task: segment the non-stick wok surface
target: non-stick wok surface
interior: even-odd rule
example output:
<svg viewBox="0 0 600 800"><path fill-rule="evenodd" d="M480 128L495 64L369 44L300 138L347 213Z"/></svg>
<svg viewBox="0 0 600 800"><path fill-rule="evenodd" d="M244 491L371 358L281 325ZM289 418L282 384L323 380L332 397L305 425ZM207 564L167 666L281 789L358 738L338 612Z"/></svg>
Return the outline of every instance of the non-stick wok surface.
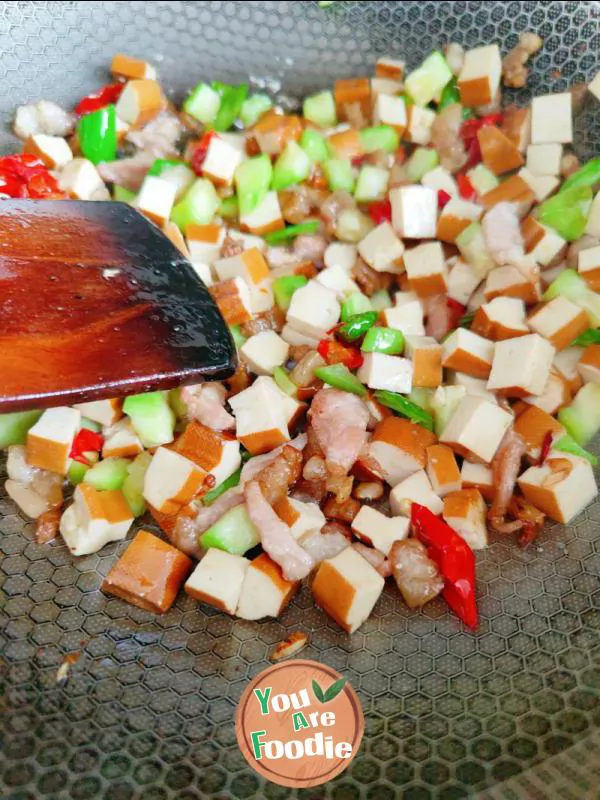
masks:
<svg viewBox="0 0 600 800"><path fill-rule="evenodd" d="M297 793L262 782L247 766L236 744L233 721L237 701L250 677L266 667L269 649L294 629L308 632L311 644L301 656L323 661L345 674L359 693L367 720L362 750L346 772L329 785L298 793L298 797L373 800L479 797L503 800L580 800L599 797L600 764L600 504L588 508L568 530L554 524L526 551L498 537L478 561L481 625L476 633L465 632L439 599L418 614L408 610L392 589L383 596L370 620L353 637L342 634L302 591L280 620L260 623L231 619L184 596L168 614L158 618L99 592L99 585L125 544L107 546L97 555L74 559L60 542L39 546L33 542L33 529L4 497L0 500L1 650L5 709L1 796L13 798L95 799L288 798ZM118 50L156 62L162 82L177 98L203 77L230 80L247 78L289 100L344 75L369 73L378 54L405 57L411 68L435 46L454 39L468 46L496 41L509 50L521 31L534 30L546 40L522 97L561 90L592 78L600 67L600 4L591 2L342 2L322 11L316 2L235 2L0 2L0 111L7 126L18 103L47 97L68 104L102 84L112 54ZM576 124L580 153L600 153L598 115L592 104ZM57 683L57 672L68 653L80 653L66 683ZM0 142L5 152L15 145L7 128Z"/></svg>

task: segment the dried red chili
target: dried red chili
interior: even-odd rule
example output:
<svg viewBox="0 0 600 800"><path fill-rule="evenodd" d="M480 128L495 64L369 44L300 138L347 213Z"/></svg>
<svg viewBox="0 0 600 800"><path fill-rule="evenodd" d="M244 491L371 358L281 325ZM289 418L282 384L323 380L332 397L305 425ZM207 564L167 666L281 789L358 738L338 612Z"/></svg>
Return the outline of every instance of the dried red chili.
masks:
<svg viewBox="0 0 600 800"><path fill-rule="evenodd" d="M542 466L545 462L551 448L553 440L553 433L550 429L545 433L540 450L540 454L535 466Z"/></svg>

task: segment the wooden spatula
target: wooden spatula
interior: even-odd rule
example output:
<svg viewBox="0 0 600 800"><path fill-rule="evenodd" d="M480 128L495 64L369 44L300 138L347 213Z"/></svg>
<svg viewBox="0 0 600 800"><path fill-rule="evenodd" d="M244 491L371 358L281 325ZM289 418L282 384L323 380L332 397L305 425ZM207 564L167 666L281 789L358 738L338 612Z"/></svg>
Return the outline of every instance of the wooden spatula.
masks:
<svg viewBox="0 0 600 800"><path fill-rule="evenodd" d="M142 392L230 376L235 369L235 347L228 330L205 286L198 280L190 264L157 228L131 207L121 203L64 201L0 200L0 412L45 407Z"/></svg>

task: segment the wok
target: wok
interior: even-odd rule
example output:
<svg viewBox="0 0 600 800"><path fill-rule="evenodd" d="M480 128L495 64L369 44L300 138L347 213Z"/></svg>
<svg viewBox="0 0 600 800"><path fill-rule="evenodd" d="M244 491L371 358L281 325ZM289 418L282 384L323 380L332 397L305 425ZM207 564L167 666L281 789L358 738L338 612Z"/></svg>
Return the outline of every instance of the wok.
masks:
<svg viewBox="0 0 600 800"><path fill-rule="evenodd" d="M5 739L2 778L3 797L89 799L280 798L297 796L295 792L264 783L246 764L236 744L233 721L237 701L249 678L266 667L269 649L294 629L309 632L310 644L301 656L323 661L345 674L359 693L367 722L362 750L347 771L330 784L299 794L303 797L376 800L479 797L500 800L579 800L598 797L600 770L600 504L588 508L568 530L554 524L526 551L499 536L478 560L480 626L476 633L467 632L439 599L420 613L408 611L392 588L385 593L370 620L352 637L341 633L303 590L280 620L257 623L231 619L182 595L173 610L158 618L99 592L99 584L125 544L111 545L94 555L74 560L62 544L36 546L31 526L3 496L0 500L1 601ZM404 57L412 68L434 47L454 39L467 47L498 40L505 52L523 31L534 30L546 40L521 97L564 90L577 81L590 81L600 66L600 2L340 2L323 11L316 2L237 2L0 2L1 147L7 153L16 145L7 127L17 104L46 97L69 105L104 82L112 53L120 51L156 62L163 83L176 99L203 77L231 81L249 78L288 102L341 76L370 74L377 55ZM598 154L598 105L591 104L577 120L579 154ZM65 683L56 680L67 653L80 654Z"/></svg>

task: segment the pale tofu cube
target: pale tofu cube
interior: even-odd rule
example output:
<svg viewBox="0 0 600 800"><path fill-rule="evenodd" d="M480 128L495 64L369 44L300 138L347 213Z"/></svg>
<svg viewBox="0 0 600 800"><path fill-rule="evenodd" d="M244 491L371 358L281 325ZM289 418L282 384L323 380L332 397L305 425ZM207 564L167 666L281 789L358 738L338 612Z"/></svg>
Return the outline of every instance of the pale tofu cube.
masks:
<svg viewBox="0 0 600 800"><path fill-rule="evenodd" d="M229 403L236 418L236 437L252 455L258 455L272 450L290 439L283 403L280 393L267 381L256 381L253 385L229 399Z"/></svg>
<svg viewBox="0 0 600 800"><path fill-rule="evenodd" d="M339 321L341 307L335 292L312 279L309 283L294 292L287 314L287 322L294 329L300 333L320 340L324 338L329 330Z"/></svg>
<svg viewBox="0 0 600 800"><path fill-rule="evenodd" d="M556 143L551 143L547 144L532 144L527 147L527 155L526 166L529 171L535 175L558 176L560 173L560 166L563 150L562 144Z"/></svg>
<svg viewBox="0 0 600 800"><path fill-rule="evenodd" d="M408 420L393 416L383 418L376 426L369 447L369 457L378 467L377 472L393 487L412 474L424 468L426 464L426 449L436 441L433 434L424 428Z"/></svg>
<svg viewBox="0 0 600 800"><path fill-rule="evenodd" d="M534 193L536 201L540 203L551 195L557 189L560 184L560 180L557 176L549 175L538 175L533 173L525 167L519 170L518 175L530 188Z"/></svg>
<svg viewBox="0 0 600 800"><path fill-rule="evenodd" d="M544 267L551 263L559 254L566 245L566 240L552 229L539 223L543 231L543 236L532 249L529 254L537 263Z"/></svg>
<svg viewBox="0 0 600 800"><path fill-rule="evenodd" d="M438 515L442 513L443 501L435 492L425 471L420 470L402 481L393 488L389 497L391 509L394 515L409 515L412 503L415 502L426 507L434 514Z"/></svg>
<svg viewBox="0 0 600 800"><path fill-rule="evenodd" d="M201 489L206 477L207 473L191 460L173 450L160 446L156 451L149 466L144 478L143 495L145 500L160 513L169 514L176 514L182 506L187 505Z"/></svg>
<svg viewBox="0 0 600 800"><path fill-rule="evenodd" d="M492 502L495 492L493 473L491 467L484 464L476 463L464 460L461 469L461 480L463 489L475 488L480 492L486 501Z"/></svg>
<svg viewBox="0 0 600 800"><path fill-rule="evenodd" d="M175 201L176 186L160 177L154 176L146 176L143 182L135 202L137 209L161 227L169 218Z"/></svg>
<svg viewBox="0 0 600 800"><path fill-rule="evenodd" d="M438 241L424 243L416 247L404 251L404 263L410 287L420 297L428 297L433 295L446 293L447 287L447 269L442 246Z"/></svg>
<svg viewBox="0 0 600 800"><path fill-rule="evenodd" d="M64 511L60 521L60 532L71 553L76 556L88 555L96 552L110 542L124 539L134 519L128 504L121 491L99 491L87 484L81 483L76 487L73 497L73 504Z"/></svg>
<svg viewBox="0 0 600 800"><path fill-rule="evenodd" d="M519 487L528 501L552 519L560 523L568 524L597 496L598 490L594 479L593 468L587 460L562 452L552 451L543 466L532 466L518 478Z"/></svg>
<svg viewBox="0 0 600 800"><path fill-rule="evenodd" d="M111 72L114 76L128 80L133 79L148 79L152 80L156 79L156 69L149 63L139 59L133 58L121 53L118 53L113 56L111 64Z"/></svg>
<svg viewBox="0 0 600 800"><path fill-rule="evenodd" d="M155 80L147 79L136 79L128 81L116 104L116 116L128 124L137 127L142 126L158 115L163 108L165 103L160 86Z"/></svg>
<svg viewBox="0 0 600 800"><path fill-rule="evenodd" d="M572 393L575 394L581 387L581 380L579 376L578 367L579 362L584 352L584 348L580 347L572 346L564 349L556 353L553 362L554 367L569 385Z"/></svg>
<svg viewBox="0 0 600 800"><path fill-rule="evenodd" d="M431 109L413 104L408 107L407 112L408 123L407 126L407 137L412 143L420 145L428 145L431 140L431 129L436 117L435 112Z"/></svg>
<svg viewBox="0 0 600 800"><path fill-rule="evenodd" d="M400 330L406 335L410 334L415 335L424 335L425 331L423 306L419 300L415 299L407 302L400 306L396 306L383 310L382 314L386 326L395 329Z"/></svg>
<svg viewBox="0 0 600 800"><path fill-rule="evenodd" d="M465 52L463 63L458 79L458 87L460 92L462 104L467 107L475 107L490 104L495 98L499 88L502 66L500 51L497 44L493 44L470 49Z"/></svg>
<svg viewBox="0 0 600 800"><path fill-rule="evenodd" d="M435 239L437 220L437 192L425 186L412 185L393 188L389 193L392 210L392 224L394 229L401 237L417 239Z"/></svg>
<svg viewBox="0 0 600 800"><path fill-rule="evenodd" d="M326 249L324 255L324 264L326 268L335 267L340 267L348 273L353 268L356 262L358 254L358 249L355 244L339 242L332 242Z"/></svg>
<svg viewBox="0 0 600 800"><path fill-rule="evenodd" d="M122 400L119 398L110 398L110 399L74 404L73 407L81 412L82 416L87 418L104 426L111 426L122 417Z"/></svg>
<svg viewBox="0 0 600 800"><path fill-rule="evenodd" d="M482 206L472 202L464 200L459 197L453 197L444 207L438 221L436 233L436 238L442 241L453 244L461 233L474 222L478 222L484 212Z"/></svg>
<svg viewBox="0 0 600 800"><path fill-rule="evenodd" d="M488 389L494 391L500 395L512 397L523 397L529 395L537 395L542 393L547 382L556 350L550 342L538 334L534 333L529 335L502 341L496 343L492 367L488 382Z"/></svg>
<svg viewBox="0 0 600 800"><path fill-rule="evenodd" d="M83 158L76 158L66 164L59 174L58 179L59 187L73 198L81 200L110 200L110 194L96 168L92 162Z"/></svg>
<svg viewBox="0 0 600 800"><path fill-rule="evenodd" d="M221 281L214 286L213 297L226 323L231 326L242 324L249 321L253 315L253 306L250 288L243 278L237 277L232 279ZM200 278L209 281L206 285L212 285L212 271L209 265L192 265Z"/></svg>
<svg viewBox="0 0 600 800"><path fill-rule="evenodd" d="M278 617L290 601L300 585L300 581L291 581L284 578L281 568L267 554L263 553L251 561L246 570L235 614L237 618L248 620L256 620L268 617Z"/></svg>
<svg viewBox="0 0 600 800"><path fill-rule="evenodd" d="M474 456L486 463L491 462L507 430L513 422L513 416L498 405L481 397L471 396L465 396L460 403L444 429L440 437L440 442L450 445L455 452L466 457Z"/></svg>
<svg viewBox="0 0 600 800"><path fill-rule="evenodd" d="M443 517L446 523L464 539L472 550L486 549L488 542L486 520L487 506L481 494L475 487L454 492L447 495L444 500Z"/></svg>
<svg viewBox="0 0 600 800"><path fill-rule="evenodd" d="M50 169L61 169L73 159L73 154L67 141L63 138L59 136L51 136L44 134L35 134L26 140L23 151L35 155Z"/></svg>
<svg viewBox="0 0 600 800"><path fill-rule="evenodd" d="M233 182L235 171L243 159L243 154L239 149L223 139L219 135L215 135L210 140L205 159L202 166L202 171L204 176L212 180L215 184L220 185L231 186Z"/></svg>
<svg viewBox="0 0 600 800"><path fill-rule="evenodd" d="M319 567L312 584L312 591L316 604L322 608L345 630L349 633L355 632L369 616L382 592L385 582L379 573L353 548L349 547L333 558L324 560Z"/></svg>
<svg viewBox="0 0 600 800"><path fill-rule="evenodd" d="M484 288L484 294L485 300L489 302L493 298L501 295L521 298L527 303L533 303L539 301L541 295L539 283L532 283L517 267L507 265L492 269L487 276Z"/></svg>
<svg viewBox="0 0 600 800"><path fill-rule="evenodd" d="M428 447L426 452L427 456L427 460L426 471L434 492L442 498L451 493L460 490L462 485L460 472L453 449L445 445L435 444Z"/></svg>
<svg viewBox="0 0 600 800"><path fill-rule="evenodd" d="M572 105L572 95L569 91L564 93L534 97L531 105L532 117L531 140L532 144L558 143L564 144L573 142Z"/></svg>
<svg viewBox="0 0 600 800"><path fill-rule="evenodd" d="M284 364L288 357L289 351L289 344L282 339L274 330L265 330L248 338L240 350L240 355L254 373L258 375L272 375L275 368Z"/></svg>
<svg viewBox="0 0 600 800"><path fill-rule="evenodd" d="M259 249L254 247L236 256L215 261L214 268L220 281L237 278L243 278L250 290L250 295L253 313L260 313L273 306L273 297L270 288L269 269L266 261Z"/></svg>
<svg viewBox="0 0 600 800"><path fill-rule="evenodd" d="M258 249L262 253L266 252L268 246L266 241L262 237L252 234L243 232L233 228L229 228L227 234L235 241L241 243L245 250L249 250L254 248Z"/></svg>
<svg viewBox="0 0 600 800"><path fill-rule="evenodd" d="M376 61L375 68L375 73L376 77L381 78L393 79L395 81L400 82L403 80L405 73L405 61L394 59L388 56L382 56Z"/></svg>
<svg viewBox="0 0 600 800"><path fill-rule="evenodd" d="M219 259L214 262L214 266L219 279L222 281L238 277L243 278L250 287L256 290L269 276L269 268L265 259L261 252L256 248L252 248L230 258Z"/></svg>
<svg viewBox="0 0 600 800"><path fill-rule="evenodd" d="M210 473L215 479L215 486L219 485L233 474L241 466L240 442L227 433L216 431L199 423L195 422L186 428L175 443L174 448L192 461L206 473ZM258 377L257 381L266 380Z"/></svg>
<svg viewBox="0 0 600 800"><path fill-rule="evenodd" d="M410 518L404 516L388 517L368 505L363 505L351 524L353 533L364 543L373 547L387 557L394 542L406 539L410 531Z"/></svg>
<svg viewBox="0 0 600 800"><path fill-rule="evenodd" d="M480 306L476 313L471 327L472 331L488 339L495 341L518 337L530 333L529 328L525 321L525 305L522 299L518 298L499 296Z"/></svg>
<svg viewBox="0 0 600 800"><path fill-rule="evenodd" d="M39 419L29 430L27 436L27 462L32 466L63 475L67 474L70 462L69 456L74 438L80 426L81 414L78 409L66 407L58 407L45 410Z"/></svg>
<svg viewBox="0 0 600 800"><path fill-rule="evenodd" d="M187 245L192 263L202 265L212 265L219 257L226 233L225 228L215 224L199 225L191 223L186 226L186 235Z"/></svg>
<svg viewBox="0 0 600 800"><path fill-rule="evenodd" d="M379 94L384 94L394 96L402 93L404 87L402 82L388 78L375 77L371 79L371 94L374 102Z"/></svg>
<svg viewBox="0 0 600 800"><path fill-rule="evenodd" d="M269 191L260 204L250 213L240 217L240 223L248 229L251 233L259 236L263 236L268 233L281 229L285 226L277 192Z"/></svg>
<svg viewBox="0 0 600 800"><path fill-rule="evenodd" d="M401 135L407 126L407 111L404 97L389 95L391 94L378 93L374 99L374 125L385 124L396 128Z"/></svg>
<svg viewBox="0 0 600 800"><path fill-rule="evenodd" d="M135 457L144 450L143 446L133 427L132 422L128 419L123 419L104 430L104 442L102 450L102 454L103 458L115 457L126 458Z"/></svg>
<svg viewBox="0 0 600 800"><path fill-rule="evenodd" d="M359 380L373 389L380 389L405 394L411 393L412 385L412 375L413 369L411 361L408 359L376 352L365 354L363 363L357 373Z"/></svg>
<svg viewBox="0 0 600 800"><path fill-rule="evenodd" d="M321 531L326 522L326 518L317 503L304 502L287 496L274 505L274 509L277 514L288 526L291 534L296 541L300 542L305 538L313 534Z"/></svg>
<svg viewBox="0 0 600 800"><path fill-rule="evenodd" d="M216 548L209 548L184 585L185 592L195 599L208 604L222 611L231 615L235 614L250 561L241 555L235 555Z"/></svg>
<svg viewBox="0 0 600 800"><path fill-rule="evenodd" d="M443 354L442 363L445 368L451 369L480 378L487 378L491 371L495 347L494 343L467 329L457 328L443 343Z"/></svg>
<svg viewBox="0 0 600 800"><path fill-rule="evenodd" d="M171 184L175 187L175 202L181 200L194 181L196 177L192 170L184 164L178 164L166 169L160 175L161 179ZM186 236L190 224L194 227L195 223L189 223L186 227Z"/></svg>
<svg viewBox="0 0 600 800"><path fill-rule="evenodd" d="M443 191L452 197L458 196L458 187L454 178L450 172L442 166L438 166L425 174L421 180L422 185L432 189L437 192Z"/></svg>
<svg viewBox="0 0 600 800"><path fill-rule="evenodd" d="M373 269L379 272L388 272L400 274L405 270L402 261L404 250L404 245L394 231L390 223L383 222L367 234L358 245L358 251L366 263Z"/></svg>
<svg viewBox="0 0 600 800"><path fill-rule="evenodd" d="M556 414L563 405L568 405L572 397L570 385L556 369L552 368L542 392L534 395L526 396L522 398L524 403L536 406L550 414Z"/></svg>
<svg viewBox="0 0 600 800"><path fill-rule="evenodd" d="M447 293L450 298L461 304L466 306L469 300L481 282L481 278L471 266L461 258L458 258L449 271L447 281Z"/></svg>
<svg viewBox="0 0 600 800"><path fill-rule="evenodd" d="M466 395L479 397L483 397L493 403L497 403L497 399L494 393L487 390L487 381L484 379L476 378L461 372L449 371L447 384L451 385L464 387Z"/></svg>
<svg viewBox="0 0 600 800"><path fill-rule="evenodd" d="M547 339L559 351L569 346L571 342L590 327L590 321L586 311L563 296L558 296L548 302L530 316L528 322L531 329Z"/></svg>
<svg viewBox="0 0 600 800"><path fill-rule="evenodd" d="M316 278L317 282L334 291L342 300L348 295L360 291L359 287L350 276L349 272L339 265L336 265L326 268L319 272Z"/></svg>
<svg viewBox="0 0 600 800"><path fill-rule="evenodd" d="M600 244L580 251L578 255L578 272L585 278L587 277L587 273L590 273L600 269Z"/></svg>
<svg viewBox="0 0 600 800"><path fill-rule="evenodd" d="M290 346L299 346L306 345L314 349L316 349L322 337L317 337L309 336L294 329L290 324L285 324L281 332L281 336Z"/></svg>
<svg viewBox="0 0 600 800"><path fill-rule="evenodd" d="M405 354L411 359L413 366L413 377L412 382L413 386L423 388L437 388L442 382L443 373L442 366L442 346L432 337L408 335L405 338Z"/></svg>
<svg viewBox="0 0 600 800"><path fill-rule="evenodd" d="M596 344L592 344L587 347L578 365L578 371L581 378L585 384L590 383L600 383L600 345Z"/></svg>

